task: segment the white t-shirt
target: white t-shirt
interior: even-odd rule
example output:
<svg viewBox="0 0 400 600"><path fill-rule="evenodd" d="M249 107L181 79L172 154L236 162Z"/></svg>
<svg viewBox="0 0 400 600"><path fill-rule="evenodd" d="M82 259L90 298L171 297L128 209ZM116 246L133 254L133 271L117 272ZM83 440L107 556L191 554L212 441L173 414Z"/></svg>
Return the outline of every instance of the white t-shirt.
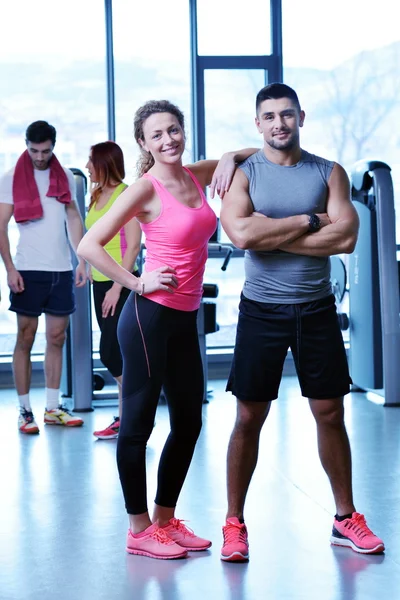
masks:
<svg viewBox="0 0 400 600"><path fill-rule="evenodd" d="M38 188L43 209L43 217L39 219L17 224L19 232L19 239L14 263L17 270L52 271L60 272L72 270L71 255L66 229L66 205L60 202L54 197L46 197L49 186L50 169L42 170L34 169L34 176ZM13 204L12 188L14 169L13 169L0 178L0 203ZM68 169L64 169L68 179L72 201L76 201L76 187L73 173Z"/></svg>

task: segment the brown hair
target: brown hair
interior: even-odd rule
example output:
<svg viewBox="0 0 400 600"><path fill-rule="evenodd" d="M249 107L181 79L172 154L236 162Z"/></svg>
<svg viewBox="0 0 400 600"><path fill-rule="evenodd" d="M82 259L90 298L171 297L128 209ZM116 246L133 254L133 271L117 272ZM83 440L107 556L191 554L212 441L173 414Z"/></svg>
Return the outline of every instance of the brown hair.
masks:
<svg viewBox="0 0 400 600"><path fill-rule="evenodd" d="M178 122L184 132L184 116L181 110L175 105L166 100L158 100L160 101L151 100L146 103L136 111L134 119L134 137L140 148L141 155L140 156L137 163L137 173L139 178L150 169L154 164L154 159L152 155L143 148L139 142L140 139L144 143L143 124L152 115L158 113L169 113L173 115L177 118Z"/></svg>
<svg viewBox="0 0 400 600"><path fill-rule="evenodd" d="M91 160L96 174L99 180L95 184L91 190L91 197L89 209L96 203L103 189L112 183L122 183L125 176L124 158L121 148L115 142L109 141L96 144L91 147Z"/></svg>

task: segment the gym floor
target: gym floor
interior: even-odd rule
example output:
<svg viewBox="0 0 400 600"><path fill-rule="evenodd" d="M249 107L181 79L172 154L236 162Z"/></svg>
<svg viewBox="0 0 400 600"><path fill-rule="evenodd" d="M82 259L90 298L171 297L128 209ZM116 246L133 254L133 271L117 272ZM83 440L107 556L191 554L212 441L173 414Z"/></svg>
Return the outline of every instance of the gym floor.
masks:
<svg viewBox="0 0 400 600"><path fill-rule="evenodd" d="M40 435L28 437L18 433L15 390L0 390L0 413L3 426L0 442L1 469L0 522L0 599L5 600L109 600L265 600L396 600L400 594L400 409L383 407L369 402L363 393L353 393L346 398L346 420L353 451L355 500L358 510L365 513L369 525L386 543L386 554L374 556L359 555L346 548L332 547L329 542L334 507L328 482L317 456L315 426L306 400L301 398L295 378L285 376L281 389L281 397L274 405L263 431L259 462L249 493L246 509L246 521L249 530L250 560L249 564L228 564L220 562L221 530L225 514L225 471L226 449L235 414L234 399L224 392L224 382L212 381L213 396L204 409L204 424L191 469L178 506L177 517L186 519L195 532L214 541L210 551L190 554L187 560L163 561L125 554L127 524L115 461L116 441L96 441L91 431L107 425L116 409L103 407L84 415L85 423L82 428L68 429L41 425ZM160 404L156 424L148 446L149 500L154 497L157 461L168 430L167 407ZM43 390L34 389L32 404L38 423L42 421L44 403Z"/></svg>

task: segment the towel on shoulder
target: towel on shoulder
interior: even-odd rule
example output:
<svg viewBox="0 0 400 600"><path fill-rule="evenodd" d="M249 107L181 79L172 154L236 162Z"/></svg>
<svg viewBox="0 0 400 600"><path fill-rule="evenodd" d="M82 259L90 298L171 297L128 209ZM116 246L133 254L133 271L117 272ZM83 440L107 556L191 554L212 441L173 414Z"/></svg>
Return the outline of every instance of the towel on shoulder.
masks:
<svg viewBox="0 0 400 600"><path fill-rule="evenodd" d="M42 218L43 216L43 209L40 198L39 191L35 179L32 161L27 150L19 158L16 165L13 178L13 186L14 218L16 222L20 223ZM53 155L50 161L50 175L49 188L46 195L49 197L55 197L57 201L68 205L71 201L71 193L67 176L63 168L54 154Z"/></svg>

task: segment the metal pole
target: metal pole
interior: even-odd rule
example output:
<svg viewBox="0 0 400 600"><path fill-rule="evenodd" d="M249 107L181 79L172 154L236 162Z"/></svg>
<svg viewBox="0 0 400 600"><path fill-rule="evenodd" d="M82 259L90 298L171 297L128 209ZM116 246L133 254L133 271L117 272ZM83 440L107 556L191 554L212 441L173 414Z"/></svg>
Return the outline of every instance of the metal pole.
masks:
<svg viewBox="0 0 400 600"><path fill-rule="evenodd" d="M88 283L85 287L75 289L76 311L71 315L70 324L71 377L74 411L81 412L92 411L93 385L92 340L91 306L90 297L91 289ZM78 207L83 219L85 214L86 176L78 169L70 169L74 174L76 185Z"/></svg>
<svg viewBox="0 0 400 600"><path fill-rule="evenodd" d="M198 42L197 19L197 0L189 0L190 22L190 49L191 71L191 93L192 115L192 126L193 162L197 161L200 157L199 146L199 100L198 77L199 68L198 61Z"/></svg>
<svg viewBox="0 0 400 600"><path fill-rule="evenodd" d="M115 141L116 137L115 118L115 89L114 66L113 39L112 7L112 0L105 0L105 14L106 36L106 65L107 87L107 108L108 130L108 137L110 141Z"/></svg>
<svg viewBox="0 0 400 600"><path fill-rule="evenodd" d="M271 28L272 50L275 66L273 76L275 82L283 82L283 62L282 39L282 0L270 0Z"/></svg>

